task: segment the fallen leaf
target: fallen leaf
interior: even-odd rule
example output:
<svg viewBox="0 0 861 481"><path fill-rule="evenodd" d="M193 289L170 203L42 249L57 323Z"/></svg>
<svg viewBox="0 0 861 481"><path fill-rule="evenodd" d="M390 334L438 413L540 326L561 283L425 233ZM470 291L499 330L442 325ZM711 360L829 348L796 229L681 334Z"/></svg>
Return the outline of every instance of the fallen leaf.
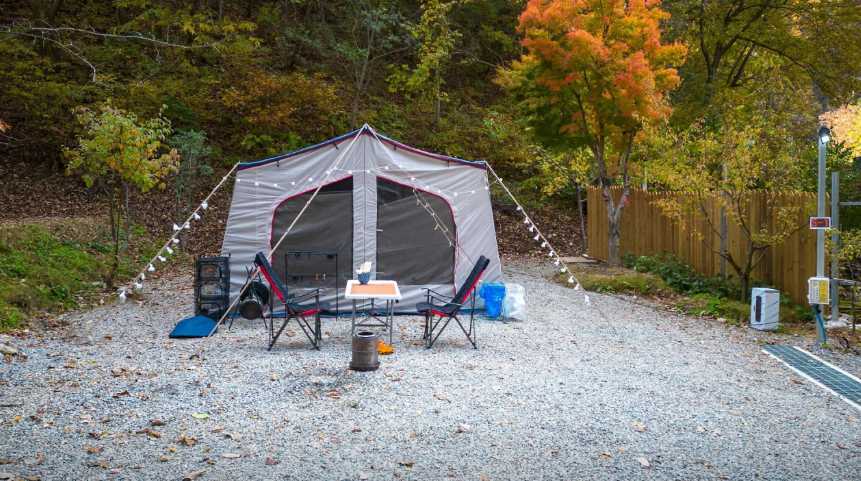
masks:
<svg viewBox="0 0 861 481"><path fill-rule="evenodd" d="M632 427L635 431L640 432L645 432L646 428L645 424L639 421L636 421L632 423Z"/></svg>
<svg viewBox="0 0 861 481"><path fill-rule="evenodd" d="M355 427L356 428L352 428L351 432L356 433L361 432L362 430L361 428Z"/></svg>
<svg viewBox="0 0 861 481"><path fill-rule="evenodd" d="M217 425L213 427L210 432L213 433L219 433L223 431L224 429L224 427L219 425Z"/></svg>
<svg viewBox="0 0 861 481"><path fill-rule="evenodd" d="M178 438L176 442L180 444L182 444L189 447L193 446L197 444L197 440L195 437L189 436L183 433Z"/></svg>
<svg viewBox="0 0 861 481"><path fill-rule="evenodd" d="M461 423L462 424L458 424L456 431L458 433L468 433L470 432L472 428L469 424Z"/></svg>
<svg viewBox="0 0 861 481"><path fill-rule="evenodd" d="M182 481L193 481L200 477L201 476L207 471L202 469L200 470L193 471L188 473L183 476Z"/></svg>
<svg viewBox="0 0 861 481"><path fill-rule="evenodd" d="M165 424L165 422L159 419L154 419L150 421L150 425L155 427L158 426L164 426Z"/></svg>
<svg viewBox="0 0 861 481"><path fill-rule="evenodd" d="M73 369L77 368L77 361L74 359L67 359L66 363L64 365L65 368L69 369Z"/></svg>
<svg viewBox="0 0 861 481"><path fill-rule="evenodd" d="M192 417L196 419L203 420L207 419L210 417L208 413L204 413L200 412L201 413L192 413Z"/></svg>
<svg viewBox="0 0 861 481"><path fill-rule="evenodd" d="M398 462L399 465L410 468L413 466L414 466L415 462L412 460L403 460Z"/></svg>
<svg viewBox="0 0 861 481"><path fill-rule="evenodd" d="M600 457L607 459L608 459L612 458L612 454L608 452L605 451L605 452L600 453Z"/></svg>
<svg viewBox="0 0 861 481"><path fill-rule="evenodd" d="M340 399L341 395L339 391L335 389L328 391L325 395L333 399Z"/></svg>
<svg viewBox="0 0 861 481"><path fill-rule="evenodd" d="M651 467L650 463L648 459L644 457L638 457L637 460L641 466L641 467L645 468L649 468Z"/></svg>
<svg viewBox="0 0 861 481"><path fill-rule="evenodd" d="M221 457L228 459L236 459L241 457L241 454L229 452L225 453L221 453Z"/></svg>
<svg viewBox="0 0 861 481"><path fill-rule="evenodd" d="M90 454L95 454L99 453L103 451L103 447L97 446L95 446L85 445L85 450Z"/></svg>
<svg viewBox="0 0 861 481"><path fill-rule="evenodd" d="M265 465L272 466L276 465L280 463L280 461L276 459L271 457L267 457L265 460Z"/></svg>
<svg viewBox="0 0 861 481"><path fill-rule="evenodd" d="M130 396L130 394L128 390L123 390L125 391L118 392L112 395L113 398L118 398L124 396Z"/></svg>
<svg viewBox="0 0 861 481"><path fill-rule="evenodd" d="M166 462L171 460L172 458L166 455L162 455L159 457L159 461L162 462Z"/></svg>
<svg viewBox="0 0 861 481"><path fill-rule="evenodd" d="M273 373L270 374L270 380L272 381L276 381L279 379L278 374L273 372Z"/></svg>

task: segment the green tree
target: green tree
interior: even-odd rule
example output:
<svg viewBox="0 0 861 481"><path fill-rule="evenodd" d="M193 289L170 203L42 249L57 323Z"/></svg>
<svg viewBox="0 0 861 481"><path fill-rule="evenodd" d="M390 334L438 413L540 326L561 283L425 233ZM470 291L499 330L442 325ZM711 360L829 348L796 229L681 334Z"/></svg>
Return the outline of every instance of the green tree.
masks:
<svg viewBox="0 0 861 481"><path fill-rule="evenodd" d="M738 226L741 233L742 254L735 253L730 249L716 249L715 253L725 259L741 283L741 300L746 300L754 271L770 248L781 244L804 225L799 223L800 212L807 207L795 197L786 198L779 195L795 190L804 166L796 160L799 150L786 131L775 132L773 124L766 119L724 126L720 131L704 128L700 121L678 134L666 128L651 137L650 173L663 187L677 191L678 195L663 197L656 202L667 215L675 220L678 226L697 235L714 234L720 239L722 247L728 244L728 230L722 227L722 213L727 221ZM709 232L699 232L699 220L704 220ZM763 209L766 215L753 215Z"/></svg>
<svg viewBox="0 0 861 481"><path fill-rule="evenodd" d="M598 0L552 1L531 0L520 18L520 29L524 36L523 44L528 53L500 76L500 82L518 95L536 132L547 144L572 150L585 146L591 151L596 174L607 206L609 234L609 263L614 266L620 265L620 221L622 210L628 201L630 185L629 164L635 140L644 128L667 117L671 110L665 96L680 84L674 65L681 63L686 49L680 44L662 45L660 23L669 17L655 1ZM622 187L621 197L615 200L611 186L618 180Z"/></svg>
<svg viewBox="0 0 861 481"><path fill-rule="evenodd" d="M177 169L179 155L175 149L169 149L165 141L172 131L170 122L160 114L152 119L139 121L136 115L115 107L108 101L95 110L85 107L76 108L75 115L84 132L77 138L77 146L64 148L68 172L78 174L89 188L98 184L108 191L110 228L114 245L114 259L105 281L112 287L120 262L122 227L125 218L127 242L129 229L128 202L131 187L146 192L154 188L165 188L165 177Z"/></svg>
<svg viewBox="0 0 861 481"><path fill-rule="evenodd" d="M213 171L212 167L206 162L208 157L212 154L212 148L208 145L206 133L201 131L191 130L181 130L176 132L170 139L170 145L176 148L181 158L178 168L177 174L174 179L175 207L177 214L186 211L191 202L190 196L195 193L199 186L201 177L206 177L212 175Z"/></svg>
<svg viewBox="0 0 861 481"><path fill-rule="evenodd" d="M424 0L422 4L422 14L418 24L410 31L419 44L417 65L413 69L399 68L390 76L390 84L395 89L418 95L423 99L432 102L434 113L434 123L438 122L442 113L442 103L448 98L443 88L445 74L457 42L461 35L453 26L450 17L453 8L457 5L459 1Z"/></svg>

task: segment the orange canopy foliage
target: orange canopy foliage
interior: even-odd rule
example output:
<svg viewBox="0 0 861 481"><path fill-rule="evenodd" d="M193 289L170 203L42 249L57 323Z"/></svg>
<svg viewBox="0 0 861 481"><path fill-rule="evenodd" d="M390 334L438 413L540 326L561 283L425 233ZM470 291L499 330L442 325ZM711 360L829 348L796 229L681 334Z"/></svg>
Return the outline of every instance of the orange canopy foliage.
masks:
<svg viewBox="0 0 861 481"><path fill-rule="evenodd" d="M666 99L667 93L679 86L680 78L674 66L682 63L687 49L681 44L661 44L660 22L670 15L660 8L659 0L530 0L520 18L519 28L524 37L522 43L529 53L523 60L523 67L533 69L535 83L546 88L550 104L555 104L556 110L570 116L561 127L561 132L587 137L591 140L601 142L608 137L620 140L639 130L644 125L667 117L671 111Z"/></svg>

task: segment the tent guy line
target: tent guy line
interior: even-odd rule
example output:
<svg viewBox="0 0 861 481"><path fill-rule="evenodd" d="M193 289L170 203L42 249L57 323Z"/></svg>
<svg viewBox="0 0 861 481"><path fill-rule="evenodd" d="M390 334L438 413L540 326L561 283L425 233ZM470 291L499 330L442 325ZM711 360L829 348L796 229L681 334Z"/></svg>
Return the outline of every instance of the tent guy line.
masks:
<svg viewBox="0 0 861 481"><path fill-rule="evenodd" d="M313 193L297 215L275 244L267 255L267 260L271 262L272 257L278 248L316 197L320 191L326 184L326 182L332 174L332 170L329 170L325 177L313 192ZM255 265L245 281L242 287L206 337L211 337L228 316L235 307L259 270ZM359 138L358 134L351 141L345 149L341 151L334 162L336 168ZM198 358L202 358L203 342L197 354Z"/></svg>

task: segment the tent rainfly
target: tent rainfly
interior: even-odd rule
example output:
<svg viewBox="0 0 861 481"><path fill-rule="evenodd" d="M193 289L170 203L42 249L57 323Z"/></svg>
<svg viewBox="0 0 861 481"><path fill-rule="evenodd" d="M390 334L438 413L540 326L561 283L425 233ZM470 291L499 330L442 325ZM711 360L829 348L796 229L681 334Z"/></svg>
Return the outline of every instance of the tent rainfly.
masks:
<svg viewBox="0 0 861 481"><path fill-rule="evenodd" d="M306 251L337 252L340 271L337 281L341 294L346 283L363 262L370 261L375 278L396 280L400 285L403 298L396 311L412 312L416 303L424 300L424 287L453 295L456 287L463 283L481 254L491 261L483 280L498 281L502 276L492 212L486 164L422 151L385 137L366 125L359 129L312 146L271 158L239 164L221 254L231 256L231 297L238 295L257 251L271 254L271 262L278 275L288 279L289 288L311 287L290 282L287 252ZM334 282L328 281L331 288L323 290L323 301L335 301ZM307 204L306 208L276 251L271 251ZM308 202L322 184L313 202Z"/></svg>

